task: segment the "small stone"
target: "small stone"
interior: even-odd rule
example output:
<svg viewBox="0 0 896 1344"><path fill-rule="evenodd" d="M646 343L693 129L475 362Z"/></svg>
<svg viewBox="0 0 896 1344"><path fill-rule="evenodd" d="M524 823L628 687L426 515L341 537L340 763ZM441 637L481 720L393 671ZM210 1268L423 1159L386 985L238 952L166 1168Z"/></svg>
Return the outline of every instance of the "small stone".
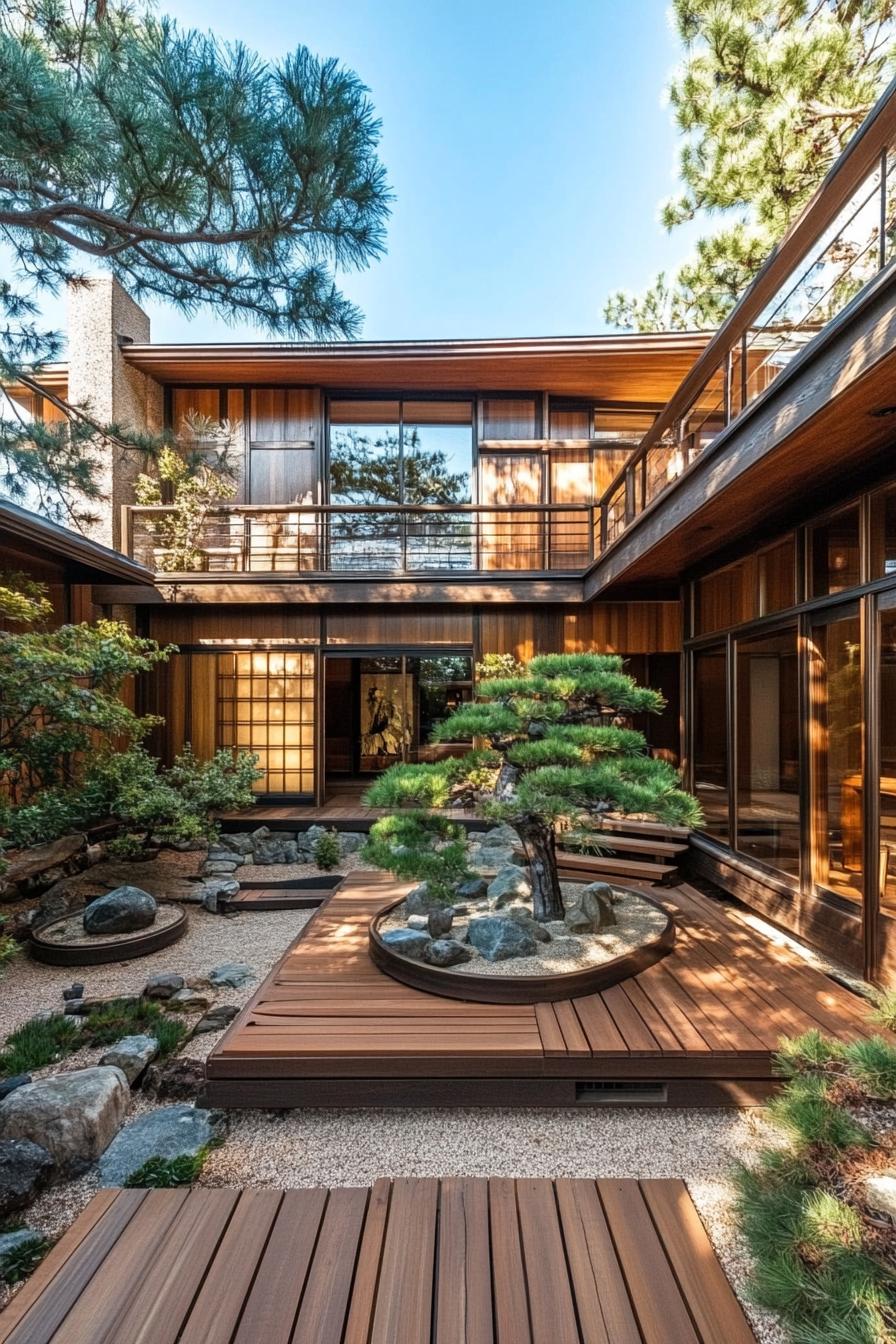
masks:
<svg viewBox="0 0 896 1344"><path fill-rule="evenodd" d="M205 1066L204 1061L188 1057L178 1057L163 1063L150 1065L143 1080L143 1091L154 1096L158 1100L180 1101L194 1100L199 1090L205 1084Z"/></svg>
<svg viewBox="0 0 896 1344"><path fill-rule="evenodd" d="M424 954L431 941L427 933L407 928L388 931L382 934L382 941L398 954L414 959L420 959Z"/></svg>
<svg viewBox="0 0 896 1344"><path fill-rule="evenodd" d="M439 909L431 910L427 917L427 930L432 939L438 939L449 933L454 919L454 909L450 906L446 906Z"/></svg>
<svg viewBox="0 0 896 1344"><path fill-rule="evenodd" d="M142 992L143 997L160 1000L166 1000L185 987L184 977L175 973L161 973L150 978L147 982Z"/></svg>
<svg viewBox="0 0 896 1344"><path fill-rule="evenodd" d="M412 889L406 897L405 905L408 914L421 914L428 915L431 910L439 910L444 908L444 901L434 896L430 895L427 883L423 882Z"/></svg>
<svg viewBox="0 0 896 1344"><path fill-rule="evenodd" d="M75 982L69 988L62 990L62 998L66 1001L71 1001L79 999L83 997L85 988L84 984L80 982Z"/></svg>
<svg viewBox="0 0 896 1344"><path fill-rule="evenodd" d="M103 1153L123 1122L130 1104L130 1092L125 1075L116 1067L102 1066L60 1073L20 1087L0 1103L0 1139L27 1139L48 1151L64 1174L76 1174L84 1170Z"/></svg>
<svg viewBox="0 0 896 1344"><path fill-rule="evenodd" d="M515 903L522 899L531 898L532 886L528 875L519 868L512 866L504 866L488 886L488 898L496 908Z"/></svg>
<svg viewBox="0 0 896 1344"><path fill-rule="evenodd" d="M78 1016L85 1016L97 1009L101 1009L110 1004L114 1004L130 1008L139 1006L140 996L111 995L107 996L86 997L69 1001L65 1006L65 1015Z"/></svg>
<svg viewBox="0 0 896 1344"><path fill-rule="evenodd" d="M896 1173L879 1173L865 1176L862 1182L862 1187L865 1201L869 1208L877 1212L886 1214L896 1222Z"/></svg>
<svg viewBox="0 0 896 1344"><path fill-rule="evenodd" d="M26 1139L0 1140L0 1217L28 1206L49 1183L55 1167L54 1159L45 1148Z"/></svg>
<svg viewBox="0 0 896 1344"><path fill-rule="evenodd" d="M28 1074L22 1074L9 1077L0 1081L0 1102L18 1088L32 1082L32 1077Z"/></svg>
<svg viewBox="0 0 896 1344"><path fill-rule="evenodd" d="M466 904L473 903L485 899L488 889L488 882L481 876L476 876L459 883L455 888L455 895L457 899L454 905L456 909L458 902Z"/></svg>
<svg viewBox="0 0 896 1344"><path fill-rule="evenodd" d="M194 1029L194 1034L201 1034L223 1030L238 1014L240 1010L236 1005L220 1004L213 1007L199 1020Z"/></svg>
<svg viewBox="0 0 896 1344"><path fill-rule="evenodd" d="M220 835L216 843L220 846L222 851L226 851L245 858L252 854L254 845L253 835L246 833L235 833L227 835Z"/></svg>
<svg viewBox="0 0 896 1344"><path fill-rule="evenodd" d="M122 1186L127 1178L152 1158L171 1159L182 1156L194 1156L210 1143L222 1137L226 1129L226 1119L221 1112L180 1104L152 1111L134 1120L119 1133L103 1155L100 1164L100 1176L103 1186Z"/></svg>
<svg viewBox="0 0 896 1344"><path fill-rule="evenodd" d="M503 916L490 915L472 920L468 927L469 941L486 960L493 962L518 957L532 956L537 952L536 941L528 931L513 920Z"/></svg>
<svg viewBox="0 0 896 1344"><path fill-rule="evenodd" d="M616 925L617 919L613 907L613 890L607 883L595 882L581 889L574 904L565 911L564 920L570 932L577 933L597 932L602 928Z"/></svg>
<svg viewBox="0 0 896 1344"><path fill-rule="evenodd" d="M223 963L210 971L208 975L208 983L217 988L223 987L240 988L254 979L254 972L251 966L245 963Z"/></svg>
<svg viewBox="0 0 896 1344"><path fill-rule="evenodd" d="M431 965L439 967L447 967L469 960L471 956L470 950L455 939L440 938L433 940L425 950L424 955L424 960Z"/></svg>
<svg viewBox="0 0 896 1344"><path fill-rule="evenodd" d="M210 1004L210 999L199 991L189 987L184 987L172 995L167 1001L168 1010L187 1012L201 1011L207 1009Z"/></svg>
<svg viewBox="0 0 896 1344"><path fill-rule="evenodd" d="M128 1080L129 1084L133 1085L159 1053L159 1044L155 1037L143 1034L124 1037L107 1050L100 1060L100 1064L119 1067Z"/></svg>
<svg viewBox="0 0 896 1344"><path fill-rule="evenodd" d="M226 877L232 875L238 866L236 862L221 860L223 861L208 861L202 865L201 872L202 876L217 877Z"/></svg>
<svg viewBox="0 0 896 1344"><path fill-rule="evenodd" d="M408 928L418 931L428 931L429 923L429 916L421 914L413 914L407 917L406 923Z"/></svg>
<svg viewBox="0 0 896 1344"><path fill-rule="evenodd" d="M83 919L85 931L94 934L110 934L137 931L151 925L156 918L157 908L155 899L147 892L137 887L125 885L117 888L96 900L85 908Z"/></svg>

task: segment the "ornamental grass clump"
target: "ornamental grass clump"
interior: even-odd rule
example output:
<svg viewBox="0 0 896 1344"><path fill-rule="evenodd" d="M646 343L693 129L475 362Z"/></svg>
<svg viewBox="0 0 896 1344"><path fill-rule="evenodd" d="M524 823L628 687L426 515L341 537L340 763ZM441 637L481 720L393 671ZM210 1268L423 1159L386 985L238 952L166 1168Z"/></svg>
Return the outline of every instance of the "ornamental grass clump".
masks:
<svg viewBox="0 0 896 1344"><path fill-rule="evenodd" d="M571 829L578 835L595 826L606 812L637 813L672 824L695 825L701 816L696 800L681 789L678 772L665 761L651 758L644 735L630 726L631 715L661 712L666 705L661 693L638 685L625 671L623 658L613 654L543 654L522 665L510 660L493 660L480 670L477 700L462 705L438 724L431 738L434 743L475 742L475 749L459 759L392 767L369 788L364 798L370 806L415 809L413 816L391 816L374 824L365 858L401 877L449 886L456 867L459 881L462 840L445 828L451 824L422 810L460 805L475 809L484 818L513 825L525 849L531 875L534 917L543 922L564 918L555 847L557 834Z"/></svg>
<svg viewBox="0 0 896 1344"><path fill-rule="evenodd" d="M896 1047L883 1037L863 1038L844 1045L813 1031L782 1043L775 1062L788 1080L769 1110L786 1135L786 1145L763 1150L755 1167L740 1166L736 1172L737 1216L753 1257L752 1292L757 1303L779 1313L794 1344L883 1344L896 1336L896 1228L889 1215L876 1209L866 1181L878 1174L892 1171L896 1162L896 1139L886 1107L895 1097Z"/></svg>

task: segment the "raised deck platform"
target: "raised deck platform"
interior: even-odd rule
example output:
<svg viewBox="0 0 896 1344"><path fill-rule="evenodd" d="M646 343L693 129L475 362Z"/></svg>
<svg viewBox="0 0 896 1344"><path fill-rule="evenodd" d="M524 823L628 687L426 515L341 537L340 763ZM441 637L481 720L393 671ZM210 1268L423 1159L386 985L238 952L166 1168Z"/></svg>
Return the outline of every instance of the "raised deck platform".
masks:
<svg viewBox="0 0 896 1344"><path fill-rule="evenodd" d="M372 1187L283 1191L266 1189L110 1190L98 1194L0 1316L0 1344L331 1344L755 1344L755 1338L725 1277L683 1183L676 1180L564 1180L398 1179L377 1181Z"/></svg>
<svg viewBox="0 0 896 1344"><path fill-rule="evenodd" d="M862 1001L785 948L767 940L743 923L733 910L685 886L648 890L678 917L678 941L671 955L639 976L595 995L555 1003L505 1006L447 1000L400 985L376 969L367 953L369 919L396 895L395 880L385 874L357 871L325 902L214 1049L207 1064L206 1102L231 1107L498 1105L568 1105L607 1102L746 1105L764 1100L775 1085L771 1061L778 1039L814 1027L841 1038L871 1035Z"/></svg>

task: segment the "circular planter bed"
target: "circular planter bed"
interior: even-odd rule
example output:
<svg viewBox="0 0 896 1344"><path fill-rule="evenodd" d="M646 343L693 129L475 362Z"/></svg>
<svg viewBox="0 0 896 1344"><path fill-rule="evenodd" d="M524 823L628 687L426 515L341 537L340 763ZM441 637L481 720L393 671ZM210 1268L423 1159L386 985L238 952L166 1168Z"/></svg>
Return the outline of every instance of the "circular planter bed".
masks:
<svg viewBox="0 0 896 1344"><path fill-rule="evenodd" d="M384 927L404 904L403 899L394 902L374 917L369 926L369 955L380 970L408 986L444 997L476 1002L525 1004L573 998L595 993L640 973L667 955L673 949L675 938L675 920L656 902L642 893L620 888L613 888L626 898L644 902L656 916L649 936L635 946L588 966L561 972L551 971L545 968L520 973L519 965L513 972L514 960L490 963L486 973L472 973L467 962L446 969L399 953L382 938ZM589 936L599 943L601 934ZM525 960L534 962L545 958L533 957Z"/></svg>
<svg viewBox="0 0 896 1344"><path fill-rule="evenodd" d="M86 934L83 927L83 911L67 914L51 921L32 932L29 946L32 955L41 962L61 966L87 966L127 960L151 954L172 944L183 936L188 926L188 915L181 906L159 901L156 919L152 926L130 933L106 934Z"/></svg>

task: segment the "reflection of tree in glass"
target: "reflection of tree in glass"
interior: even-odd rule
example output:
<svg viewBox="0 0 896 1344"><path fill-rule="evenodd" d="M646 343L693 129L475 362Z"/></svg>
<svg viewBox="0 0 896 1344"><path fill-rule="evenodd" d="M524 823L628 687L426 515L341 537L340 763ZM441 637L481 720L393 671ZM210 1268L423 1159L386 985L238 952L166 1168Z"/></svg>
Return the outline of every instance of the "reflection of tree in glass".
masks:
<svg viewBox="0 0 896 1344"><path fill-rule="evenodd" d="M402 491L401 447L398 430L365 433L357 428L333 428L331 436L331 458L330 463L332 498L348 504L390 504L459 503L469 499L469 478L466 472L455 473L449 470L447 454L441 450L424 448L418 428L406 429L404 433L403 496Z"/></svg>

